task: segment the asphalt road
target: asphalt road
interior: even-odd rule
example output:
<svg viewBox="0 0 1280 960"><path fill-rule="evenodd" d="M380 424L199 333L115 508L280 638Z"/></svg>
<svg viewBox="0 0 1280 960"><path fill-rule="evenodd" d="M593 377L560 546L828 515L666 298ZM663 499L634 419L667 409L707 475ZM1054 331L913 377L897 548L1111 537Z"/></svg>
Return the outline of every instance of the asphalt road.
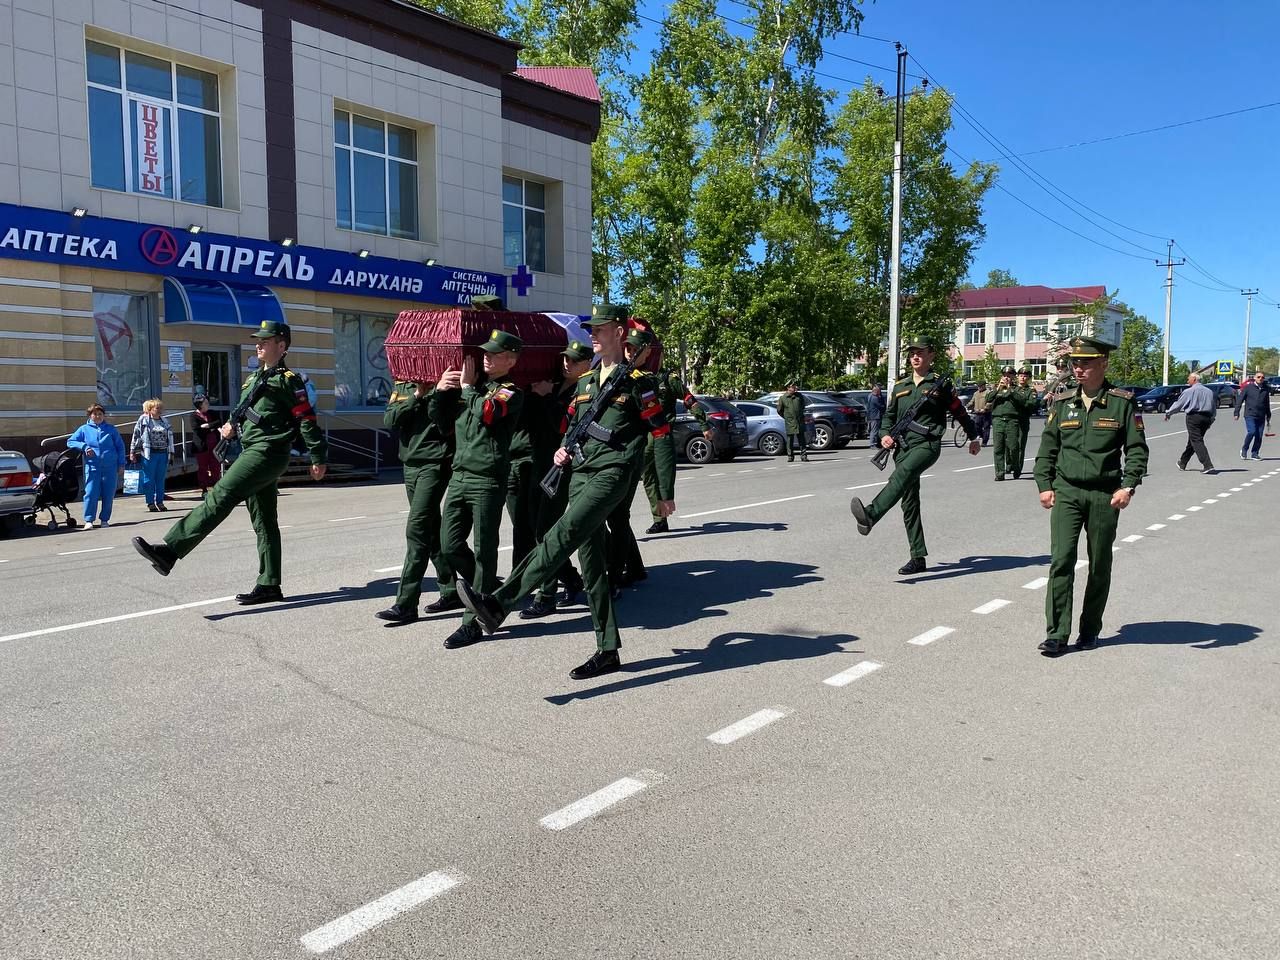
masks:
<svg viewBox="0 0 1280 960"><path fill-rule="evenodd" d="M566 676L594 647L585 607L510 628L474 648L443 650L456 615L388 628L371 616L392 597L402 553L403 493L398 485L291 488L282 499L287 603L242 609L228 598L251 585L257 564L247 516L240 510L168 578L159 578L127 545L141 531L156 539L171 521L121 500L113 529L0 540L0 954L7 958L588 958L1274 958L1280 937L1280 739L1275 572L1280 460L1239 461L1239 428L1225 416L1208 437L1222 474L1179 473L1180 423L1151 419L1152 473L1124 514L1103 643L1096 651L1040 658L1049 523L1030 479L994 485L990 449L975 459L949 446L923 486L931 569L907 580L894 573L907 554L898 511L862 539L847 512L851 487L870 497L882 480L860 445L801 464L755 458L680 472L673 533L642 540L651 578L621 600L624 672L582 684ZM638 531L649 523L642 494L633 518Z"/></svg>

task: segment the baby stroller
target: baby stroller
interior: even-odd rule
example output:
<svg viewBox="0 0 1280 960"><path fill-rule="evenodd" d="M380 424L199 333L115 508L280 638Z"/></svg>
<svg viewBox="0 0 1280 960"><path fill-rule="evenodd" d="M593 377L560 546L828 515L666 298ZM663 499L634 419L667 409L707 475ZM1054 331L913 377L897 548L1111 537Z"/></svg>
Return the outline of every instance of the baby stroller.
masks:
<svg viewBox="0 0 1280 960"><path fill-rule="evenodd" d="M50 530L57 530L60 524L54 510L61 510L65 518L61 524L74 530L79 524L69 513L67 504L79 498L82 467L80 451L70 449L65 451L50 453L37 460L40 475L34 486L35 500L33 513L25 519L28 526L34 526L41 511L47 512L50 518L47 525Z"/></svg>

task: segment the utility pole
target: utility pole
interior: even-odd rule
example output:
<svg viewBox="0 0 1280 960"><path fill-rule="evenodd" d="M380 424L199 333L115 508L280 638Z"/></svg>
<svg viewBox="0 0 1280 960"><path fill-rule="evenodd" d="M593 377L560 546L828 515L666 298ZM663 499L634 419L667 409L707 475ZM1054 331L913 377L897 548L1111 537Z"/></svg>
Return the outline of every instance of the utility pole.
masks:
<svg viewBox="0 0 1280 960"><path fill-rule="evenodd" d="M899 331L900 297L902 188L904 118L907 52L900 43L894 42L897 53L897 74L893 176L891 259L887 375L886 390L891 393L897 372Z"/></svg>
<svg viewBox="0 0 1280 960"><path fill-rule="evenodd" d="M1169 240L1167 257L1165 262L1156 261L1156 265L1167 267L1164 334L1163 357L1163 384L1169 386L1171 321L1171 305L1173 286L1173 267L1185 264L1185 257L1175 262L1172 257L1173 240Z"/></svg>
<svg viewBox="0 0 1280 960"><path fill-rule="evenodd" d="M1252 289L1241 290L1241 294L1246 297L1246 316L1244 332L1244 343L1243 362L1241 368L1241 384L1248 376L1248 354L1250 334L1251 310L1252 298L1260 292L1256 287Z"/></svg>

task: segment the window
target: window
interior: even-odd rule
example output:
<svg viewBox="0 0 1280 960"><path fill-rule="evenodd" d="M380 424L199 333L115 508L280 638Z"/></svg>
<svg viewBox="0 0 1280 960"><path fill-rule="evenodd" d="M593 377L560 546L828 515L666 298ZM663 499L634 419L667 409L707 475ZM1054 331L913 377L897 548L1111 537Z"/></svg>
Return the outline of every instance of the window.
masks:
<svg viewBox="0 0 1280 960"><path fill-rule="evenodd" d="M1033 321L1028 323L1028 342L1046 342L1048 339L1048 321Z"/></svg>
<svg viewBox="0 0 1280 960"><path fill-rule="evenodd" d="M1057 334L1060 339L1066 340L1080 335L1082 327L1082 322L1077 320L1068 322L1060 321L1057 326Z"/></svg>
<svg viewBox="0 0 1280 960"><path fill-rule="evenodd" d="M344 313L334 313L335 370L335 400L337 409L386 406L392 389L384 345L385 337L394 321L394 317Z"/></svg>
<svg viewBox="0 0 1280 960"><path fill-rule="evenodd" d="M152 386L160 381L153 357L153 318L151 296L94 290L93 297L98 402L111 411L140 410L144 400L154 396L159 392Z"/></svg>
<svg viewBox="0 0 1280 960"><path fill-rule="evenodd" d="M1030 370L1032 381L1044 381L1047 376L1047 361L1043 360L1030 360L1027 364Z"/></svg>
<svg viewBox="0 0 1280 960"><path fill-rule="evenodd" d="M339 109L334 111L335 173L337 200L337 225L344 229L414 240L419 239L417 136L413 129Z"/></svg>
<svg viewBox="0 0 1280 960"><path fill-rule="evenodd" d="M503 208L504 262L507 267L517 267L523 263L533 272L546 272L546 186L538 182L523 180L517 177L503 176Z"/></svg>
<svg viewBox="0 0 1280 960"><path fill-rule="evenodd" d="M997 344L1012 343L1016 341L1016 320L1004 320L997 321L995 331L995 341Z"/></svg>
<svg viewBox="0 0 1280 960"><path fill-rule="evenodd" d="M92 186L217 207L223 205L219 77L204 71L90 40L86 42L91 173Z"/></svg>
<svg viewBox="0 0 1280 960"><path fill-rule="evenodd" d="M980 322L978 323L966 323L965 327L966 345L980 345L986 343L986 327L985 323Z"/></svg>
<svg viewBox="0 0 1280 960"><path fill-rule="evenodd" d="M965 381L975 381L977 373L977 361L963 361L962 378Z"/></svg>

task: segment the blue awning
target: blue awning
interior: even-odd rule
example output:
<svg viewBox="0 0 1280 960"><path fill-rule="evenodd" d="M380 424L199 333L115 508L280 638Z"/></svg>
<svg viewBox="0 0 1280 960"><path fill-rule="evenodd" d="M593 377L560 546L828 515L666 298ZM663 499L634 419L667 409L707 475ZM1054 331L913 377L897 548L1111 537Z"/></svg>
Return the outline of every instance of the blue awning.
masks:
<svg viewBox="0 0 1280 960"><path fill-rule="evenodd" d="M188 280L166 277L164 281L164 320L166 324L189 323L257 327L265 320L285 322L284 310L275 294L267 287L205 280Z"/></svg>

